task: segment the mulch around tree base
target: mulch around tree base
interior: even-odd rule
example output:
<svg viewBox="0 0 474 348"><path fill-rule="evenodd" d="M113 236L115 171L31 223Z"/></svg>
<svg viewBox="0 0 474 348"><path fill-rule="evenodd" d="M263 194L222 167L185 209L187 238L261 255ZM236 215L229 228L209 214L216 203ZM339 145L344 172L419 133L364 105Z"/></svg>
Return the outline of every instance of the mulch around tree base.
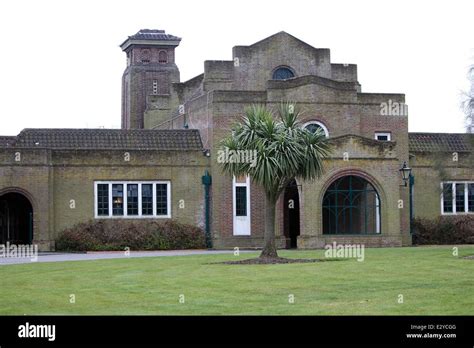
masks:
<svg viewBox="0 0 474 348"><path fill-rule="evenodd" d="M214 264L221 264L236 265L261 264L277 264L300 263L305 263L324 262L330 260L320 259L291 259L278 257L276 258L255 258L236 261L230 261L211 263Z"/></svg>

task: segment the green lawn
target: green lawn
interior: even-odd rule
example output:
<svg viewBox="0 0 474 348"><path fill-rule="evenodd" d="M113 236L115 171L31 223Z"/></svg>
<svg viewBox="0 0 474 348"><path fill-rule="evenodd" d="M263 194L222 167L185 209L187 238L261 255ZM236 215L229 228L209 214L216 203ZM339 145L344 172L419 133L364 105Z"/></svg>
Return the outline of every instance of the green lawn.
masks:
<svg viewBox="0 0 474 348"><path fill-rule="evenodd" d="M258 254L192 256L44 263L4 266L0 266L0 314L6 315L73 314L134 314L157 315L183 314L200 315L225 314L354 315L363 314L402 315L441 315L474 314L474 261L460 258L466 255L474 255L474 246L459 246L459 257L452 256L452 246L434 247L388 248L365 249L365 262L358 262L354 259L341 261L298 264L260 265L209 265L210 262L248 258ZM323 258L323 250L311 251L282 251L279 255L294 258ZM76 304L69 302L70 294L75 294ZM294 295L295 303L289 303L289 294ZM403 295L403 304L398 303L399 295ZM184 303L179 302L180 294L184 295Z"/></svg>

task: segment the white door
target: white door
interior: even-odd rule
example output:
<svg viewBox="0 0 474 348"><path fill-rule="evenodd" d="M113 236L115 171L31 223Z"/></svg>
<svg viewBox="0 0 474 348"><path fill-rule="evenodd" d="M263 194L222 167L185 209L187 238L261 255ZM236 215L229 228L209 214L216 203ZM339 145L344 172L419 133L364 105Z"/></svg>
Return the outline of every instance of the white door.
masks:
<svg viewBox="0 0 474 348"><path fill-rule="evenodd" d="M251 231L250 222L250 183L248 175L247 177L233 178L233 235L250 235Z"/></svg>

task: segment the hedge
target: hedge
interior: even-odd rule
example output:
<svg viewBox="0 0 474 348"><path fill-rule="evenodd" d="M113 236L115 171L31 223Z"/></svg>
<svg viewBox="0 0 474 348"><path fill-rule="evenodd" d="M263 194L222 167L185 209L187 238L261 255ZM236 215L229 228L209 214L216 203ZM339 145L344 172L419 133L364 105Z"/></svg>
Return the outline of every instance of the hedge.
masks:
<svg viewBox="0 0 474 348"><path fill-rule="evenodd" d="M91 220L91 221L80 223L62 231L56 240L56 250L61 251L96 251L123 250L128 247L131 250L164 250L187 249L199 249L206 248L205 238L205 234L203 230L195 226L179 223L172 220L163 221L149 220Z"/></svg>
<svg viewBox="0 0 474 348"><path fill-rule="evenodd" d="M421 245L432 244L474 244L474 215L460 215L458 216L442 216L436 219L414 219L413 228L413 244Z"/></svg>

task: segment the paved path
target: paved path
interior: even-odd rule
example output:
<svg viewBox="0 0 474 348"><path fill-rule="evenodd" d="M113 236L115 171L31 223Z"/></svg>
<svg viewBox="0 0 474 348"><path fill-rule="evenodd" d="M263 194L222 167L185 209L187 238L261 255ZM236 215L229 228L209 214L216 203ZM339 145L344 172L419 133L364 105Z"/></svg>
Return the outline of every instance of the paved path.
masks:
<svg viewBox="0 0 474 348"><path fill-rule="evenodd" d="M128 256L123 252L119 251L109 252L68 253L50 252L39 253L36 262L28 258L10 258L0 257L0 265L19 264L39 262L58 262L71 261L94 260L126 258L153 257L178 256L197 255L227 254L231 255L235 252L232 250L174 250L170 251L131 251ZM240 250L240 253L248 253L254 251L248 250Z"/></svg>

